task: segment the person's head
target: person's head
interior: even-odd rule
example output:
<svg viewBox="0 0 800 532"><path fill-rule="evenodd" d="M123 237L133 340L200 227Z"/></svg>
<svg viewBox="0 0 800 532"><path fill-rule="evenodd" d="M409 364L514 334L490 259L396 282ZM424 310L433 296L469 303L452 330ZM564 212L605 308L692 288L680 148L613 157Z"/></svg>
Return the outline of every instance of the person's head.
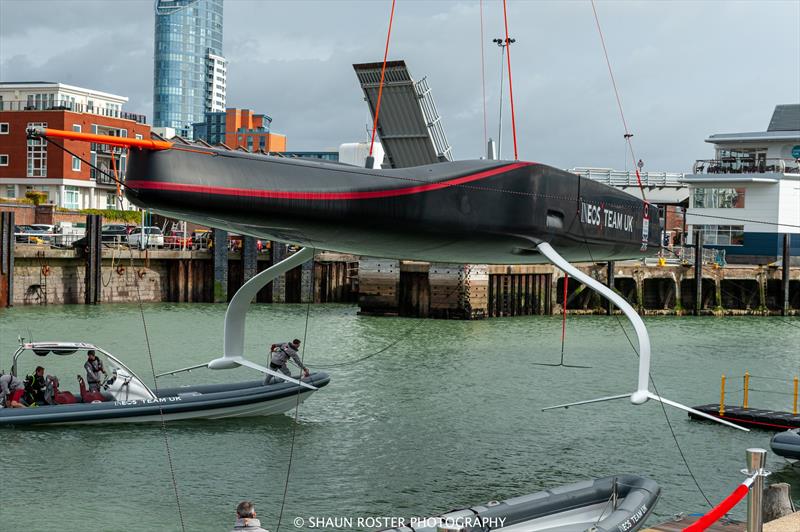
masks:
<svg viewBox="0 0 800 532"><path fill-rule="evenodd" d="M238 504L236 512L239 518L255 518L256 514L253 502L249 501L243 501Z"/></svg>
<svg viewBox="0 0 800 532"><path fill-rule="evenodd" d="M302 342L298 339L294 339L292 342L292 344L296 350L300 345L301 343Z"/></svg>
<svg viewBox="0 0 800 532"><path fill-rule="evenodd" d="M87 354L89 360L94 360L96 356L95 351L93 350L88 350Z"/></svg>
<svg viewBox="0 0 800 532"><path fill-rule="evenodd" d="M43 377L44 375L44 368L41 366L37 366L35 370L35 374L38 376Z"/></svg>

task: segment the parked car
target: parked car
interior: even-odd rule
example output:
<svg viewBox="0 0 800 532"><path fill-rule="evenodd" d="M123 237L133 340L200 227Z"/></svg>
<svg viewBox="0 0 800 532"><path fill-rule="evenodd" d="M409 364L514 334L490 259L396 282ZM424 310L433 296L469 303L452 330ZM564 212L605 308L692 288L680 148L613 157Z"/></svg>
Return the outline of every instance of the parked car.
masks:
<svg viewBox="0 0 800 532"><path fill-rule="evenodd" d="M106 224L101 227L102 237L102 243L111 245L115 244L119 245L128 242L128 235L137 228L134 226L129 226L125 224Z"/></svg>
<svg viewBox="0 0 800 532"><path fill-rule="evenodd" d="M14 231L15 235L15 243L34 244L44 244L45 242L44 238L40 236L41 232L38 232L32 229L30 225L15 225Z"/></svg>
<svg viewBox="0 0 800 532"><path fill-rule="evenodd" d="M141 247L142 237L144 235L144 247L153 247L164 248L164 236L160 228L152 226L149 227L135 229L128 235L127 239L129 247Z"/></svg>
<svg viewBox="0 0 800 532"><path fill-rule="evenodd" d="M192 249L192 237L187 232L183 231L174 230L164 237L166 247L176 249Z"/></svg>

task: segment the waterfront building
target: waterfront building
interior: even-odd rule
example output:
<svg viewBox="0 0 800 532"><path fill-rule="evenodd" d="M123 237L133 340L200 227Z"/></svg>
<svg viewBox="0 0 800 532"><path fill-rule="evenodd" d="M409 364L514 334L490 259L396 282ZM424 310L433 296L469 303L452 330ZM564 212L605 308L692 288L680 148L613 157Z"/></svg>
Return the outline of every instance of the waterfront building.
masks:
<svg viewBox="0 0 800 532"><path fill-rule="evenodd" d="M689 187L683 180L685 173L672 172L640 171L638 179L635 171L623 171L606 168L586 167L577 167L567 170L584 178L595 180L624 191L640 199L642 198L642 190L647 201L659 207L660 222L664 232L664 245L681 244L684 240L683 236L685 230L684 215L689 201Z"/></svg>
<svg viewBox="0 0 800 532"><path fill-rule="evenodd" d="M714 158L696 161L692 173L683 179L690 186L690 204L686 219L690 230L702 229L704 246L725 249L727 262L745 262L755 264L772 262L782 255L783 233L792 233L791 255L800 257L800 104L776 106L767 130L760 132L728 133L710 135L705 141L714 145Z"/></svg>
<svg viewBox="0 0 800 532"><path fill-rule="evenodd" d="M202 140L212 145L224 144L232 149L243 148L251 152L261 151L272 152L284 152L286 148L286 135L272 133L270 129L272 118L265 114L258 114L248 109L229 108L223 111L217 111L205 112L204 121L192 124L194 140Z"/></svg>
<svg viewBox="0 0 800 532"><path fill-rule="evenodd" d="M123 150L103 144L66 141L64 145L80 157L74 157L42 140L27 140L26 128L37 126L88 133L126 137L149 138L150 128L144 115L126 113L122 108L129 98L104 92L59 83L38 81L0 83L0 198L24 198L27 191L37 190L46 193L48 202L67 209L115 209L120 207L116 183L106 176L83 163L80 159L111 173L113 156L119 175L124 176L127 160ZM128 202L123 200L122 207L128 209Z"/></svg>
<svg viewBox="0 0 800 532"><path fill-rule="evenodd" d="M189 138L192 133L192 124L203 120L206 112L225 111L226 100L227 63L223 55L223 0L157 0L155 6L154 93L153 102L154 108L153 125L157 127L168 127L176 129L179 135Z"/></svg>

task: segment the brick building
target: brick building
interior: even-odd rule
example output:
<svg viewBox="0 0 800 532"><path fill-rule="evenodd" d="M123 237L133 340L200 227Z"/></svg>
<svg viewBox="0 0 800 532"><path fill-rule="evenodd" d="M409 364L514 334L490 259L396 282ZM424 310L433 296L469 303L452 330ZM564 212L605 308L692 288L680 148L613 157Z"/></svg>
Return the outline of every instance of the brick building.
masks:
<svg viewBox="0 0 800 532"><path fill-rule="evenodd" d="M225 112L206 112L205 121L193 124L194 140L203 140L213 145L224 144L231 148L244 148L250 151L282 152L286 151L286 135L271 133L270 128L272 119L264 114L257 114L248 109L227 108Z"/></svg>
<svg viewBox="0 0 800 532"><path fill-rule="evenodd" d="M47 193L49 203L68 209L99 208L119 208L116 183L76 158L42 140L27 140L26 128L34 126L126 137L149 138L150 126L145 124L145 116L123 112L121 106L129 100L124 97L98 91L51 82L0 83L0 198L23 198L28 191L35 190ZM119 173L123 177L126 166L126 156L123 150L103 144L65 141L64 146L99 168L111 172L113 156ZM127 202L123 201L123 207L128 208Z"/></svg>

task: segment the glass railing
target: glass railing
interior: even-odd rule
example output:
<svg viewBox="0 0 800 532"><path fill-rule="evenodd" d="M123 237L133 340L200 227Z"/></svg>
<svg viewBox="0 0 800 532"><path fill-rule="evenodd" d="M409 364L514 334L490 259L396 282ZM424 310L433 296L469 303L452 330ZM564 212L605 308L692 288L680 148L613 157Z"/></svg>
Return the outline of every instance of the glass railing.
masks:
<svg viewBox="0 0 800 532"><path fill-rule="evenodd" d="M693 174L734 174L757 173L787 173L796 174L800 173L800 165L797 160L777 158L762 158L758 159L747 157L724 157L719 159L697 160L693 167Z"/></svg>

